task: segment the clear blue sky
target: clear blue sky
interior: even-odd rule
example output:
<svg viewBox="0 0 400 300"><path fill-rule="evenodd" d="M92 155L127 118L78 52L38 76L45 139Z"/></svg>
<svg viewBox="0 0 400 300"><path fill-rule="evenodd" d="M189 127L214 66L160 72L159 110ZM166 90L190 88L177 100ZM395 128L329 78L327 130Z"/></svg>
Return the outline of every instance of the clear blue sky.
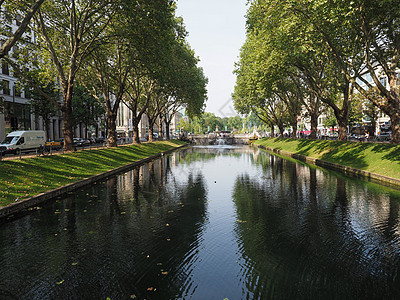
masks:
<svg viewBox="0 0 400 300"><path fill-rule="evenodd" d="M214 113L219 116L232 116L236 114L233 108L231 97L235 83L235 75L232 73L234 69L234 63L238 61L240 49L245 40L245 28L246 0L177 0L177 15L183 17L186 28L189 33L188 40L192 48L200 59L200 64L204 69L204 73L209 78L208 89L208 98L206 111Z"/></svg>

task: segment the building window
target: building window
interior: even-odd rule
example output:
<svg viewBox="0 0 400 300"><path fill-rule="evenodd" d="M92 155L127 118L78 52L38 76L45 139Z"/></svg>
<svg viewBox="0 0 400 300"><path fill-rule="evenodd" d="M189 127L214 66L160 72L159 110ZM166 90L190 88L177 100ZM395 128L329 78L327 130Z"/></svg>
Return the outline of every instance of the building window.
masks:
<svg viewBox="0 0 400 300"><path fill-rule="evenodd" d="M3 94L8 95L10 95L10 82L6 80L3 80L2 83Z"/></svg>
<svg viewBox="0 0 400 300"><path fill-rule="evenodd" d="M16 25L19 26L21 25L22 17L21 15L17 15L16 20Z"/></svg>
<svg viewBox="0 0 400 300"><path fill-rule="evenodd" d="M384 78L380 78L380 83L384 86L386 87L386 79L383 77Z"/></svg>
<svg viewBox="0 0 400 300"><path fill-rule="evenodd" d="M4 60L2 60L2 74L9 75L9 67L8 63Z"/></svg>
<svg viewBox="0 0 400 300"><path fill-rule="evenodd" d="M17 83L14 86L14 95L17 97L21 97L22 91L22 89L21 84Z"/></svg>
<svg viewBox="0 0 400 300"><path fill-rule="evenodd" d="M30 87L26 85L25 87L24 85L24 90L25 98L29 99L32 98L32 94L31 89Z"/></svg>
<svg viewBox="0 0 400 300"><path fill-rule="evenodd" d="M370 83L374 82L373 81L372 77L368 72L368 75L367 73L365 77L366 81L368 81Z"/></svg>

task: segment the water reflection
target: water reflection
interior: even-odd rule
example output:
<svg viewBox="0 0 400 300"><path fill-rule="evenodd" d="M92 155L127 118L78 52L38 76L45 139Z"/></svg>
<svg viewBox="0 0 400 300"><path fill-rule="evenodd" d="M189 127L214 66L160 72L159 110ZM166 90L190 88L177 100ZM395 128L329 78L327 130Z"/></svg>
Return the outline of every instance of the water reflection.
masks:
<svg viewBox="0 0 400 300"><path fill-rule="evenodd" d="M109 180L103 184L97 184L44 207L40 210L25 217L4 225L0 233L1 242L0 251L1 272L0 277L0 298L55 299L104 299L108 297L115 299L126 299L130 297L167 299L193 292L185 282L191 272L190 267L196 259L196 251L205 214L206 204L206 189L201 175L188 173L184 180L178 180L171 168L172 160L178 161L183 157L177 156L168 156ZM162 296L158 295L157 290L162 291Z"/></svg>
<svg viewBox="0 0 400 300"><path fill-rule="evenodd" d="M393 299L398 295L399 282L397 276L399 269L399 236L398 231L399 199L395 192L386 193L368 188L369 184L330 175L320 170L271 156L258 162L263 168L263 177L245 174L237 177L233 195L240 221L237 226L238 242L241 243L242 254L245 260L247 297L258 299L278 299L282 298L311 299L360 299L364 298Z"/></svg>
<svg viewBox="0 0 400 300"><path fill-rule="evenodd" d="M400 266L399 227L399 192L283 159L249 147L211 146L189 148L161 158L128 172L62 197L0 227L0 299L131 299L288 299L394 299L399 293L400 282L397 275Z"/></svg>

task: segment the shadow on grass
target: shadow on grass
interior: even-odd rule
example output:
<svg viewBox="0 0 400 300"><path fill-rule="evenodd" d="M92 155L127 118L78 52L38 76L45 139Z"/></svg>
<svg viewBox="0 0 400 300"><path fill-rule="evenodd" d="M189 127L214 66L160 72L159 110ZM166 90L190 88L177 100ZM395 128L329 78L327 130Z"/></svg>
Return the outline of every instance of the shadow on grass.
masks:
<svg viewBox="0 0 400 300"><path fill-rule="evenodd" d="M398 145L387 143L381 143L377 144L374 144L374 146L371 150L376 153L387 153L381 158L391 161L400 163L400 146Z"/></svg>
<svg viewBox="0 0 400 300"><path fill-rule="evenodd" d="M273 143L278 143L282 144L282 142L291 143L297 143L295 153L301 155L313 157L326 161L359 169L366 169L369 165L365 155L365 151L373 146L373 144L367 143L356 143L343 141L321 140L299 139L284 139L280 138L273 140ZM276 148L281 149L286 147L279 147L278 144ZM398 154L400 157L400 152Z"/></svg>
<svg viewBox="0 0 400 300"><path fill-rule="evenodd" d="M96 149L96 150L72 152L61 155L38 157L25 159L21 161L5 161L0 164L0 205L5 205L12 202L17 198L30 196L94 175L113 169L173 148L180 145L182 143L170 142L158 142L139 145L127 145L116 148Z"/></svg>

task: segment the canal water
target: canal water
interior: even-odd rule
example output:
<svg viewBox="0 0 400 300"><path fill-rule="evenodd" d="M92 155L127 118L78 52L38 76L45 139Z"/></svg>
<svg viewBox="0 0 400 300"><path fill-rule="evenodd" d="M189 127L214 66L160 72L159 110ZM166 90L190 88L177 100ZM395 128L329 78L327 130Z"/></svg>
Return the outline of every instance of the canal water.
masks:
<svg viewBox="0 0 400 300"><path fill-rule="evenodd" d="M188 148L163 157L133 170L59 198L0 225L0 299L271 299L398 299L400 294L400 243L399 213L400 195L398 191L284 159L250 147L209 146Z"/></svg>

